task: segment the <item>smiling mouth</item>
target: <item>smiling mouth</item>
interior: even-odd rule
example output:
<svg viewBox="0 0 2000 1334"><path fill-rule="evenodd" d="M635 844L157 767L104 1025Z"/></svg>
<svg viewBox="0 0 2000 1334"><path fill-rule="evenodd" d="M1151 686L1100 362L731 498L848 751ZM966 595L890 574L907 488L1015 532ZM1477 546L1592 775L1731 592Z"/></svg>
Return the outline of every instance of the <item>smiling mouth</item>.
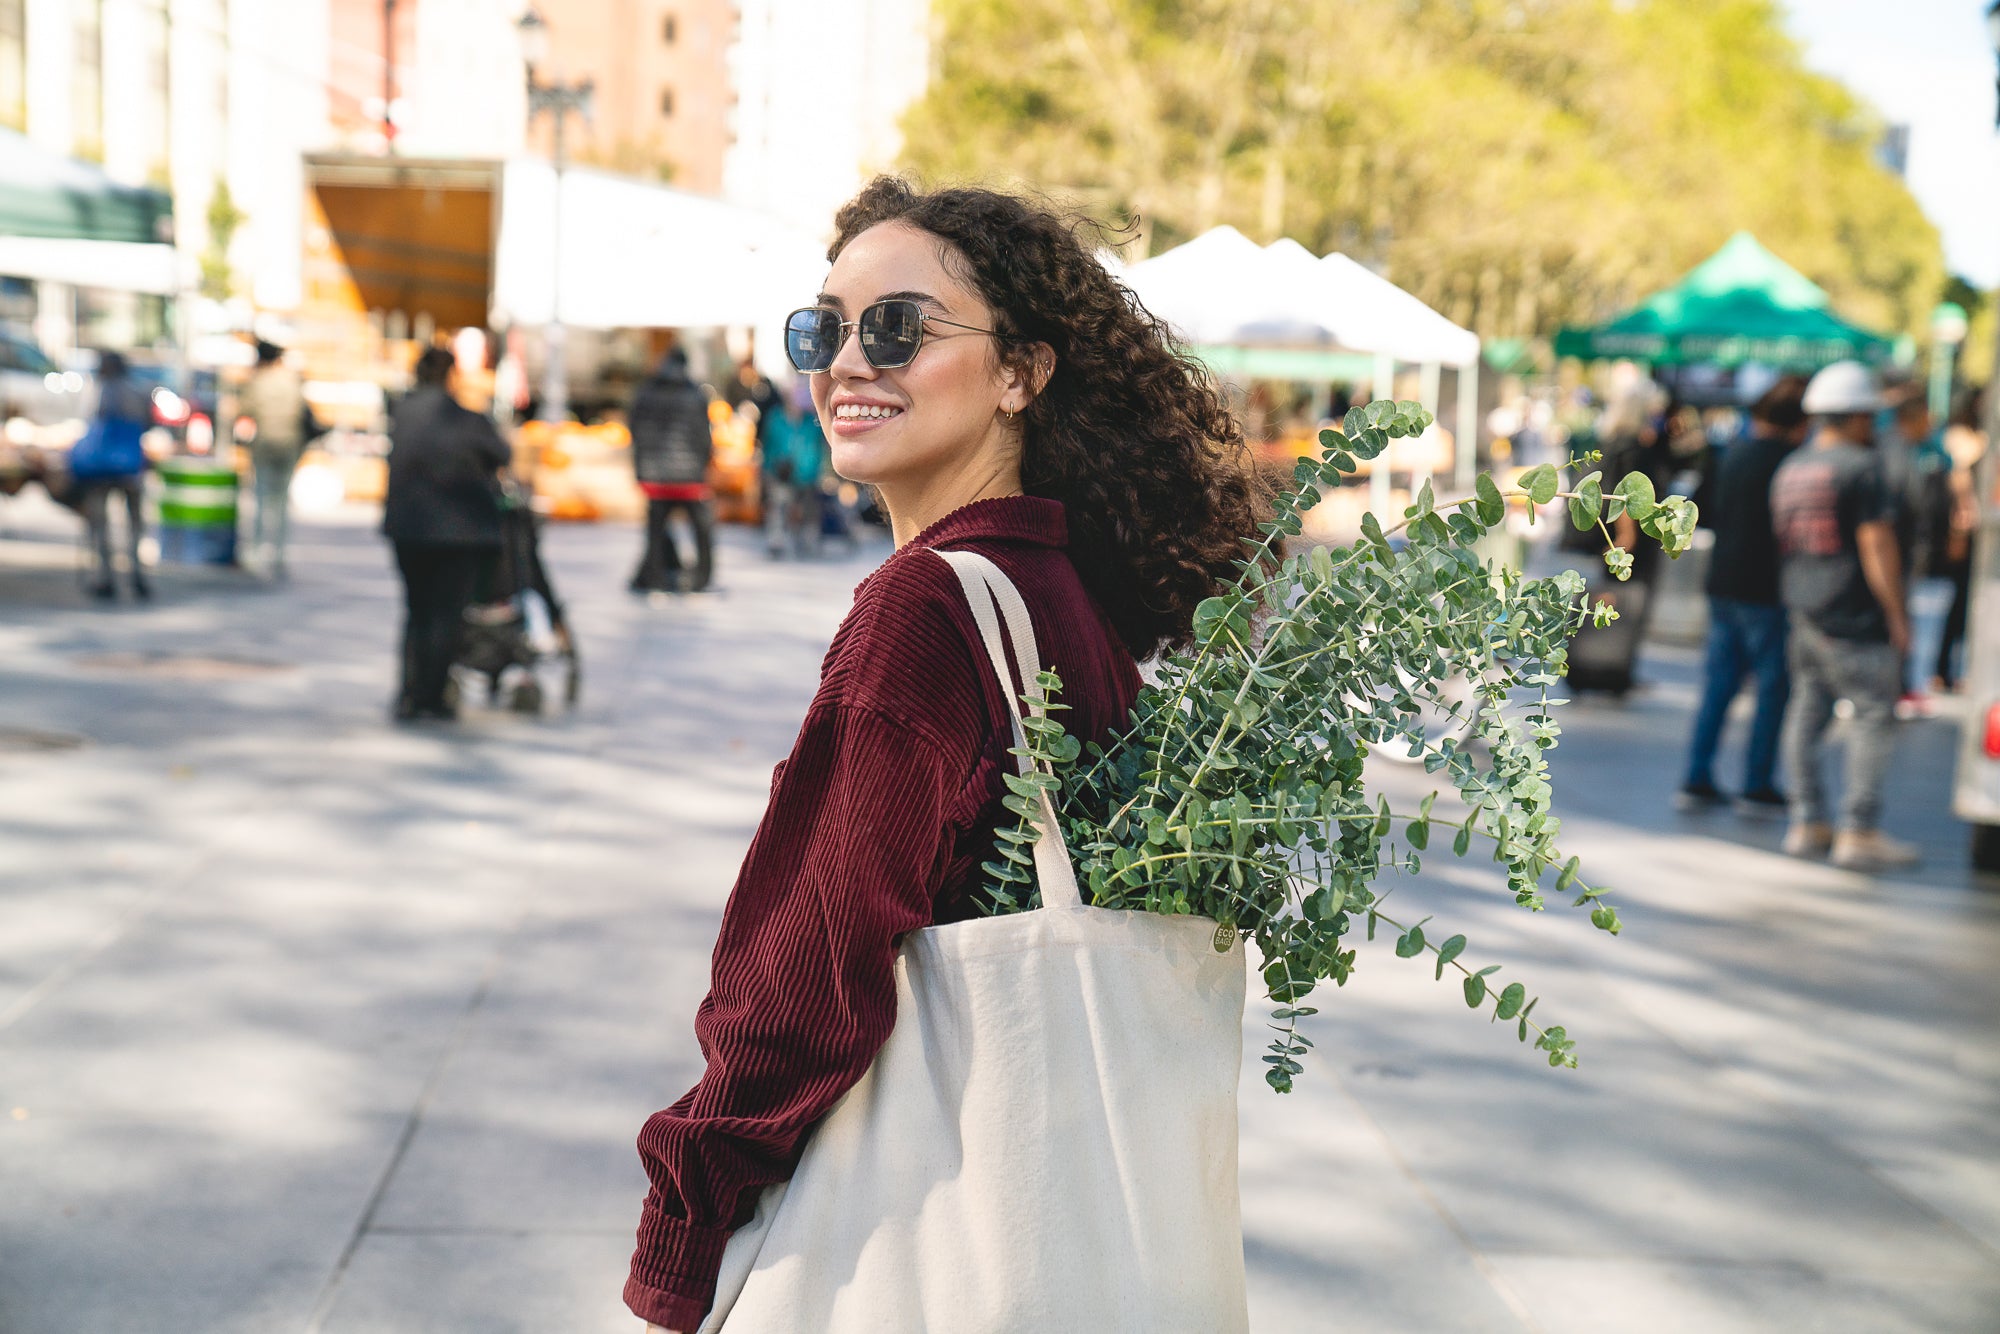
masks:
<svg viewBox="0 0 2000 1334"><path fill-rule="evenodd" d="M887 419L902 414L903 408L887 406L852 404L844 404L837 407L834 412L835 419L841 421L866 421Z"/></svg>

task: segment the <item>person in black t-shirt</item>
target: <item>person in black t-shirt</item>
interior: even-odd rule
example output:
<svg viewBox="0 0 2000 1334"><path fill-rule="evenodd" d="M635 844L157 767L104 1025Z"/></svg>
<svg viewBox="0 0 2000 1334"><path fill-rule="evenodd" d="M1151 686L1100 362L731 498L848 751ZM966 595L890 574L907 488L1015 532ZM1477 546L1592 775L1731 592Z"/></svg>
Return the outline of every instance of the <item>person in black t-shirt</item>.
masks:
<svg viewBox="0 0 2000 1334"><path fill-rule="evenodd" d="M1783 745L1791 784L1791 824L1784 847L1792 855L1815 856L1831 851L1834 864L1862 871L1915 865L1918 849L1880 833L1881 793L1894 748L1894 707L1901 692L1909 639L1895 507L1872 447L1881 397L1869 372L1856 362L1841 362L1817 374L1802 401L1820 429L1812 447L1797 451L1777 470L1770 502L1782 560L1781 595L1791 617L1789 652L1795 695ZM1821 744L1837 701L1845 697L1854 707L1847 740L1846 779L1837 832L1831 823L1820 774Z"/></svg>
<svg viewBox="0 0 2000 1334"><path fill-rule="evenodd" d="M1781 464L1804 440L1807 423L1801 400L1807 383L1802 377L1788 376L1775 383L1752 407L1750 433L1728 449L1714 477L1711 498L1701 517L1715 534L1707 580L1710 616L1703 696L1694 724L1686 776L1675 802L1684 811L1724 805L1730 798L1713 783L1713 763L1729 710L1748 674L1756 677L1756 710L1748 742L1740 808L1750 814L1784 815L1787 803L1774 778L1790 683L1787 661L1787 614L1779 594L1779 558L1770 505L1771 480Z"/></svg>

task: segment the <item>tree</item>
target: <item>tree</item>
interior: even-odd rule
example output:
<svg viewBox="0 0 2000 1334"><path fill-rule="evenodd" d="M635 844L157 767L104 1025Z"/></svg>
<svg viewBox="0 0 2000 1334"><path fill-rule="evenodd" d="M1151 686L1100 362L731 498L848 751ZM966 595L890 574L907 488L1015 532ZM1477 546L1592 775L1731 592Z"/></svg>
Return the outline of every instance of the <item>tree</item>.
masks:
<svg viewBox="0 0 2000 1334"><path fill-rule="evenodd" d="M1944 274L1939 238L1901 182L1873 161L1877 119L1840 85L1807 70L1769 0L998 0L936 0L941 34L936 79L906 120L906 166L936 178L1011 178L1073 196L1095 211L1136 215L1142 245L1156 249L1225 221L1264 241L1289 233L1319 251L1343 249L1487 336L1526 335L1603 317L1677 278L1744 226L1827 288L1848 317L1884 330L1921 333Z"/></svg>
<svg viewBox="0 0 2000 1334"><path fill-rule="evenodd" d="M236 206L226 180L218 177L206 214L209 238L200 260L200 291L203 296L219 301L227 300L235 288L234 272L228 255L235 234L249 216Z"/></svg>

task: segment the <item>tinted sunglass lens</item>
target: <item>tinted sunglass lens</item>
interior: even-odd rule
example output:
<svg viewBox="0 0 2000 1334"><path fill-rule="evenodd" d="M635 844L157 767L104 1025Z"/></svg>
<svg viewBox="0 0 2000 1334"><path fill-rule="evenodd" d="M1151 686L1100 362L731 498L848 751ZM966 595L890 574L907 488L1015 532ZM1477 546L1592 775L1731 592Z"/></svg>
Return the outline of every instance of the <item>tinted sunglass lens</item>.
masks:
<svg viewBox="0 0 2000 1334"><path fill-rule="evenodd" d="M839 316L833 311L820 308L806 308L794 312L788 319L785 334L786 351L794 367L804 373L823 373L830 367L838 352L841 332Z"/></svg>
<svg viewBox="0 0 2000 1334"><path fill-rule="evenodd" d="M910 365L921 345L923 333L922 311L914 301L890 299L864 309L858 322L863 354L870 364L879 369L893 369Z"/></svg>

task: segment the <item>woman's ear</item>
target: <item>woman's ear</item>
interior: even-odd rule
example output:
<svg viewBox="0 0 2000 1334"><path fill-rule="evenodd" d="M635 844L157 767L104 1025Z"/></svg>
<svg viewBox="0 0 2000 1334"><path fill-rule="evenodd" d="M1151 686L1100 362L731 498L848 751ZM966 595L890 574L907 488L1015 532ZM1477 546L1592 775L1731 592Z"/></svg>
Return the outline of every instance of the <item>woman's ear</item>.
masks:
<svg viewBox="0 0 2000 1334"><path fill-rule="evenodd" d="M1030 392L1037 397L1044 390L1052 377L1056 366L1056 355L1052 347L1045 343L1035 343L1032 348L1034 358L1029 385Z"/></svg>
<svg viewBox="0 0 2000 1334"><path fill-rule="evenodd" d="M1028 346L1026 359L1015 364L1010 375L1010 394L1019 394L1022 410L1041 393L1052 377L1056 364L1054 349L1047 344L1038 342Z"/></svg>

